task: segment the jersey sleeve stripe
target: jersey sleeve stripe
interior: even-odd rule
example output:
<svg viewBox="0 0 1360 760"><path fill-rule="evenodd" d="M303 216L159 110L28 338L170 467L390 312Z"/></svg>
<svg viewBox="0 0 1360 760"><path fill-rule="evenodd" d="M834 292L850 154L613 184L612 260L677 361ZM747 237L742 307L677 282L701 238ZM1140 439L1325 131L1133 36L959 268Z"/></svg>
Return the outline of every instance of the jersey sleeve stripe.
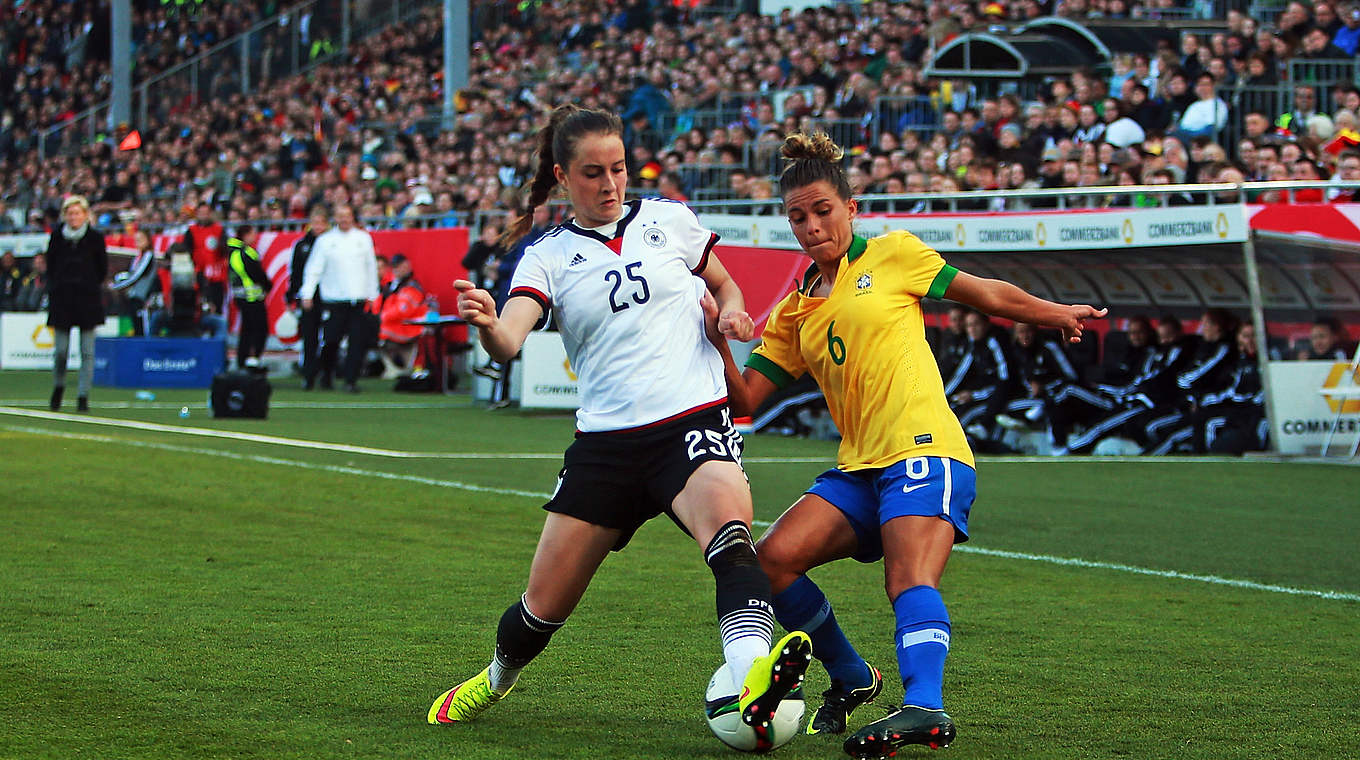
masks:
<svg viewBox="0 0 1360 760"><path fill-rule="evenodd" d="M538 303L546 315L551 310L551 302L547 295L536 289L530 287L522 286L512 289L508 296L509 298L518 297L526 297L530 298Z"/></svg>
<svg viewBox="0 0 1360 760"><path fill-rule="evenodd" d="M773 361L762 355L753 353L748 358L745 366L755 370L768 379L778 388L785 388L797 379Z"/></svg>
<svg viewBox="0 0 1360 760"><path fill-rule="evenodd" d="M720 238L718 234L714 233L710 233L710 239L706 245L700 260L697 266L691 270L692 274L699 275L706 269L710 255L714 247Z"/></svg>
<svg viewBox="0 0 1360 760"><path fill-rule="evenodd" d="M943 299L948 288L957 274L959 269L947 264L942 267L933 280L926 294L926 297L937 300Z"/></svg>

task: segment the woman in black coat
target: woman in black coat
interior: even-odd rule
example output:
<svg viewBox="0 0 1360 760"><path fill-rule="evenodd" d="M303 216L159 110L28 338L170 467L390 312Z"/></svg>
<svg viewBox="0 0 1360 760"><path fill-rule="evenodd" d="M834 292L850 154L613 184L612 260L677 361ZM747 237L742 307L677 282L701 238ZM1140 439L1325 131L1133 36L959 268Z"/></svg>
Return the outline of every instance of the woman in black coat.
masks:
<svg viewBox="0 0 1360 760"><path fill-rule="evenodd" d="M62 213L65 223L52 233L46 253L49 293L48 324L54 331L54 386L50 403L52 411L60 408L64 391L71 329L79 326L81 364L78 380L78 411L88 411L88 399L94 371L94 329L105 321L101 289L108 272L107 253L103 235L90 226L90 211L88 202L84 197L72 195L62 203Z"/></svg>

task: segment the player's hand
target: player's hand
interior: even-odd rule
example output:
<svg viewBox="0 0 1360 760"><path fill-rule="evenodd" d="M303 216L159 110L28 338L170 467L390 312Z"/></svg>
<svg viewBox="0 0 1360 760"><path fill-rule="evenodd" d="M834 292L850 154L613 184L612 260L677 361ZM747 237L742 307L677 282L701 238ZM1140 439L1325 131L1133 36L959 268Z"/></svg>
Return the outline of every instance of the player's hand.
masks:
<svg viewBox="0 0 1360 760"><path fill-rule="evenodd" d="M1097 309L1089 305L1073 305L1064 307L1067 313L1064 322L1059 325L1065 340L1070 343L1079 343L1085 328L1085 320L1103 318L1108 313L1107 309Z"/></svg>
<svg viewBox="0 0 1360 760"><path fill-rule="evenodd" d="M754 322L746 311L728 311L719 316L717 326L719 331L726 337L743 342L751 340L754 334Z"/></svg>
<svg viewBox="0 0 1360 760"><path fill-rule="evenodd" d="M496 323L497 317L495 300L487 291L476 288L471 281L460 279L454 281L453 286L458 292L456 304L458 316L470 325L480 328L490 327Z"/></svg>
<svg viewBox="0 0 1360 760"><path fill-rule="evenodd" d="M314 305L314 302L312 298L301 299L301 306L304 311L311 311Z"/></svg>

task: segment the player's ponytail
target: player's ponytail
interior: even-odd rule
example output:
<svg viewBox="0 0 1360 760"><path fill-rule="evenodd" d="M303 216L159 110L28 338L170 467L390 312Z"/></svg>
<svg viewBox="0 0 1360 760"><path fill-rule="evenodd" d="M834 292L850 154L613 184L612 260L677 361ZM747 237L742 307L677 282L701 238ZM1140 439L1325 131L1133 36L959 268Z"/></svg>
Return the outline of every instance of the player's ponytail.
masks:
<svg viewBox="0 0 1360 760"><path fill-rule="evenodd" d="M506 229L501 238L502 245L508 248L531 229L534 210L548 201L550 194L558 183L553 169L556 164L568 165L575 156L576 147L581 138L590 134L613 134L622 136L623 126L620 118L611 112L583 109L572 104L564 104L554 110L547 125L539 132L537 152L538 162L535 174L530 183L525 210Z"/></svg>
<svg viewBox="0 0 1360 760"><path fill-rule="evenodd" d="M819 132L814 134L794 133L785 138L780 154L788 161L780 176L780 187L781 197L792 191L819 181L826 181L843 200L851 199L852 191L840 165L844 152L827 134Z"/></svg>

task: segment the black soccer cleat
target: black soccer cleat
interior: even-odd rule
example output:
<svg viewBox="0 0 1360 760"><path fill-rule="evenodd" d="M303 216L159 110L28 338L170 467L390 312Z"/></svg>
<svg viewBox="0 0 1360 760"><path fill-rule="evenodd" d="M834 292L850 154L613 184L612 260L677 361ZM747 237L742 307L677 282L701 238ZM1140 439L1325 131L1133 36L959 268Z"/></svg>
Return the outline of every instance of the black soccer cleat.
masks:
<svg viewBox="0 0 1360 760"><path fill-rule="evenodd" d="M855 689L846 689L842 681L832 678L831 688L823 692L824 702L818 709L806 729L807 734L812 735L825 733L832 734L842 734L846 729L849 716L859 706L872 702L882 691L882 679L880 671L868 664L872 679L870 685Z"/></svg>
<svg viewBox="0 0 1360 760"><path fill-rule="evenodd" d="M911 744L924 745L936 750L949 745L956 736L955 726L951 718L942 710L927 709L915 706L904 706L890 714L866 726L845 741L843 747L846 753L854 758L865 759L871 758L875 759L893 757L899 748Z"/></svg>

